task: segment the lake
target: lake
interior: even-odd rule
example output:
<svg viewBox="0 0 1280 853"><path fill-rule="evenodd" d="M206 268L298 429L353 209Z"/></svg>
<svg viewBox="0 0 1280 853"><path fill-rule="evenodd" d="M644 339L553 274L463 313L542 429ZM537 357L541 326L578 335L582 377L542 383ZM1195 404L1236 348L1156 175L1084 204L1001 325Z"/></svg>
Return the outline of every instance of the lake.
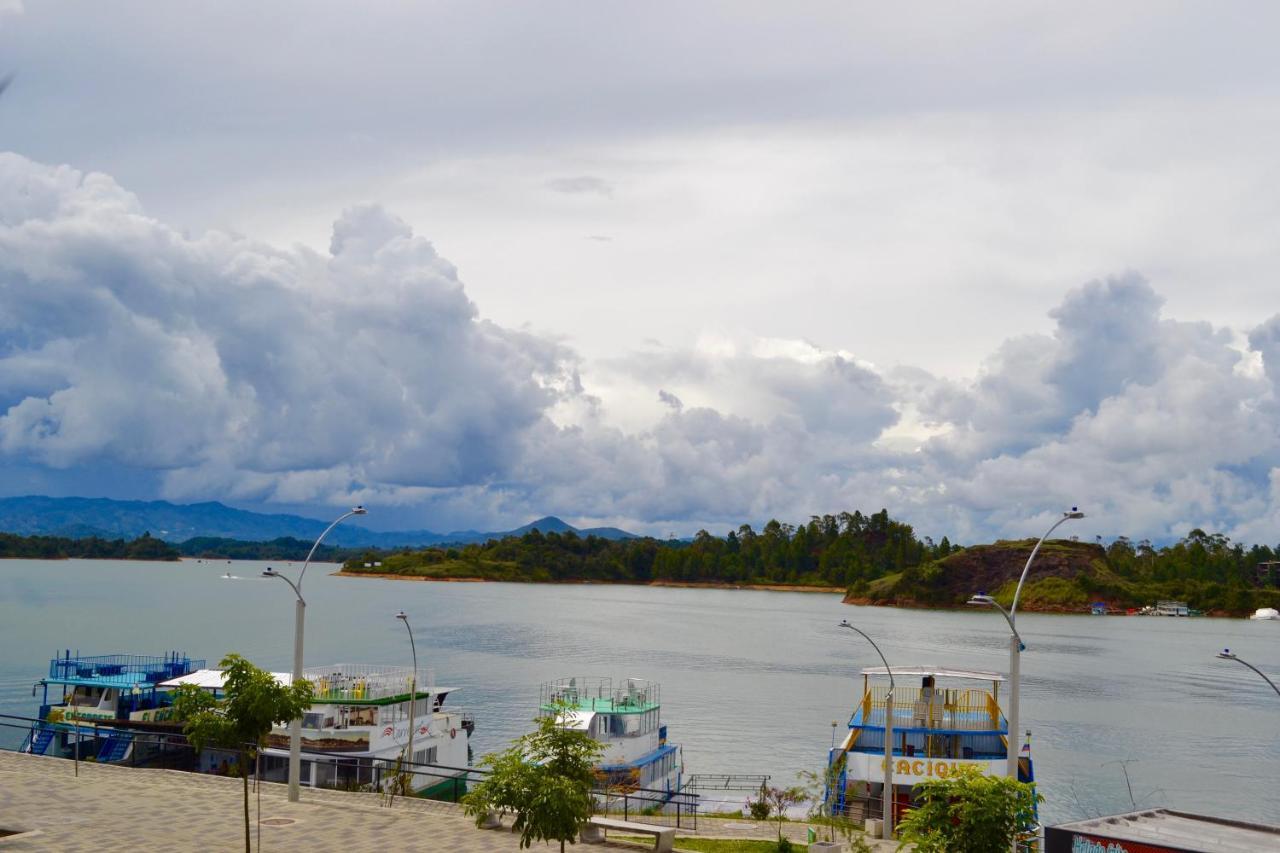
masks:
<svg viewBox="0 0 1280 853"><path fill-rule="evenodd" d="M404 608L414 626L421 667L434 670L438 684L459 688L448 703L476 713L475 754L498 749L529 728L541 682L565 676L642 676L662 683L663 717L690 773L768 773L776 784L792 785L798 770L821 768L836 719L842 732L861 687L860 668L880 663L864 640L835 626L845 617L877 639L892 665L931 665L1006 671L1007 626L995 611L951 612L844 606L831 594L596 585L540 585L414 582L330 576L334 566L313 564L305 581L307 665L346 662L409 664L408 637L393 613ZM1106 617L1023 614L1018 622L1027 648L1022 657L1024 727L1033 730L1033 752L1046 822L1131 810L1119 760L1138 759L1127 766L1139 807L1164 806L1280 824L1280 698L1245 666L1213 657L1225 646L1280 679L1280 623L1202 618ZM60 648L91 654L185 652L214 664L225 652L239 652L265 668L288 670L292 660L293 596L279 579L221 580L222 573L256 576L268 563L59 561L0 561L0 713L32 715L37 709L30 690Z"/></svg>

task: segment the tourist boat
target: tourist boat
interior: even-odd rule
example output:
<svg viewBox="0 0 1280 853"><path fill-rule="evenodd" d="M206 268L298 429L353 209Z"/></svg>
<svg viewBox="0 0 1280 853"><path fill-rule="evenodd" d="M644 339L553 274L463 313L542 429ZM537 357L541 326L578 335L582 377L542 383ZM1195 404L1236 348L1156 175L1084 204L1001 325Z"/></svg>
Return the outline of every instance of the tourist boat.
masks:
<svg viewBox="0 0 1280 853"><path fill-rule="evenodd" d="M205 665L205 661L192 659L184 653L170 652L160 656L120 655L84 656L67 650L51 660L47 676L35 683L43 692L38 719L24 741L20 751L109 762L141 763L148 756L135 754L157 747L158 738L145 739L148 745L134 742L136 731L176 732L178 726L169 720L170 692L163 687L166 681L192 673Z"/></svg>
<svg viewBox="0 0 1280 853"><path fill-rule="evenodd" d="M415 676L411 667L339 664L304 670L304 677L312 683L315 697L302 722L300 782L309 787L386 791L398 787L398 780L407 780L408 788L419 797L454 800L464 794L470 759L469 740L475 728L473 717L458 710L444 710L444 701L455 689L434 686L430 677ZM288 724L273 728L262 754L261 773L265 781L287 781L290 734ZM201 670L163 683L167 688L189 683L218 694L224 687L220 670ZM211 772L223 771L227 756L210 751L201 757L200 771ZM411 717L414 732L412 759L407 756ZM284 685L292 681L289 673L272 673Z"/></svg>
<svg viewBox="0 0 1280 853"><path fill-rule="evenodd" d="M680 747L667 742L667 728L660 719L660 684L629 677L615 685L612 679L575 677L542 684L540 691L540 710L542 714L559 714L564 727L585 732L604 747L597 770L602 785L617 792L640 789L669 794L679 793L683 784L683 763Z"/></svg>
<svg viewBox="0 0 1280 853"><path fill-rule="evenodd" d="M946 778L967 765L989 776L1008 776L1008 727L999 705L1000 685L1006 680L1000 673L921 667L893 668L896 687L893 697L892 733L894 825L913 802L913 789L920 781ZM882 667L864 669L861 696L848 723L848 736L830 751L828 759L830 786L828 793L832 811L861 823L867 817L881 817L884 790L886 697L889 690L888 671ZM1034 783L1029 740L1019 750L1018 780Z"/></svg>
<svg viewBox="0 0 1280 853"><path fill-rule="evenodd" d="M1185 602L1177 601L1158 601L1154 610L1154 615L1161 616L1184 617L1191 615L1191 610Z"/></svg>
<svg viewBox="0 0 1280 853"><path fill-rule="evenodd" d="M1280 620L1280 611L1274 608L1260 608L1248 619L1261 621L1274 620Z"/></svg>

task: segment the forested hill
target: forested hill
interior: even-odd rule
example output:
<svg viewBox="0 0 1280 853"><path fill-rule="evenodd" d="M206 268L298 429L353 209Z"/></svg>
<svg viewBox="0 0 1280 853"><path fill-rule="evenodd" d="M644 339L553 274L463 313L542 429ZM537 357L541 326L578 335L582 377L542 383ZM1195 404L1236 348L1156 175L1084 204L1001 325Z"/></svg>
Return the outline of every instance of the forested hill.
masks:
<svg viewBox="0 0 1280 853"><path fill-rule="evenodd" d="M132 541L121 539L107 539L95 537L73 539L69 538L48 536L18 536L0 532L0 559L63 559L72 558L138 560L177 560L180 556L178 550L169 544L145 533Z"/></svg>
<svg viewBox="0 0 1280 853"><path fill-rule="evenodd" d="M1224 536L1196 529L1177 542L1157 550L1148 540L1135 543L1121 536L1108 545L1060 540L1047 541L1037 557L1019 602L1019 609L1086 613L1093 602L1103 602L1115 611L1152 605L1161 600L1182 600L1195 609L1221 614L1246 615L1261 607L1280 607L1280 573L1258 568L1277 559L1277 548L1234 544ZM961 607L975 593L988 592L1008 606L1035 540L1031 539L972 546L940 559L851 585L846 602L933 607Z"/></svg>
<svg viewBox="0 0 1280 853"><path fill-rule="evenodd" d="M946 538L939 545L916 536L911 526L891 519L885 510L867 516L859 512L813 517L806 525L793 525L771 520L758 532L746 524L720 538L701 530L690 543L643 538L611 541L597 537L533 530L521 536L452 548L431 548L387 554L372 552L346 563L343 571L443 578L554 582L561 581L669 582L824 586L844 588L856 582L873 580L947 555L952 549Z"/></svg>
<svg viewBox="0 0 1280 853"><path fill-rule="evenodd" d="M1008 601L1034 541L1001 542L959 549L943 538L938 544L882 511L867 516L859 512L817 516L801 526L771 521L758 531L746 524L720 538L702 530L690 542L647 538L611 541L570 531L544 533L537 530L480 544L394 552L369 551L344 563L344 572L438 579L562 582L584 581L833 587L847 590L846 602L960 608L973 593L987 592ZM1104 601L1114 608L1142 607L1163 599L1178 599L1200 610L1244 615L1259 607L1280 607L1280 572L1264 578L1258 566L1277 559L1278 548L1236 545L1223 536L1194 529L1182 540L1162 548L1120 537L1108 545L1060 540L1045 543L1019 604L1020 609L1086 612L1093 601Z"/></svg>

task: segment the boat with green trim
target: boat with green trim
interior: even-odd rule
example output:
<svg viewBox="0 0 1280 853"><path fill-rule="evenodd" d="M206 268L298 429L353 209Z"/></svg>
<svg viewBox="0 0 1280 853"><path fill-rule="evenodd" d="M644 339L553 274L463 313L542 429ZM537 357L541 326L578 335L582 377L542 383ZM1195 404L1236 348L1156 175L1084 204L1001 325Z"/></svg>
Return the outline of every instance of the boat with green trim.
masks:
<svg viewBox="0 0 1280 853"><path fill-rule="evenodd" d="M302 722L300 783L309 787L372 790L389 790L404 778L413 794L427 798L455 800L466 792L466 778L470 763L469 739L475 728L474 718L462 711L442 707L454 688L435 686L431 674L415 673L411 667L358 664L336 664L304 670L304 677L312 684L315 697ZM261 775L265 781L287 781L290 731L287 724L273 728L262 754ZM202 670L164 682L166 688L188 683L219 694L224 686L221 670ZM223 758L215 754L202 759L201 771L216 773ZM272 673L283 684L291 683L290 673ZM413 723L412 757L407 754Z"/></svg>
<svg viewBox="0 0 1280 853"><path fill-rule="evenodd" d="M597 772L603 785L615 791L644 789L672 794L679 792L683 785L683 762L680 747L667 741L667 726L661 721L660 684L643 679L625 678L615 684L611 678L589 677L572 677L542 684L540 690L540 713L560 715L565 727L586 732L604 748Z"/></svg>

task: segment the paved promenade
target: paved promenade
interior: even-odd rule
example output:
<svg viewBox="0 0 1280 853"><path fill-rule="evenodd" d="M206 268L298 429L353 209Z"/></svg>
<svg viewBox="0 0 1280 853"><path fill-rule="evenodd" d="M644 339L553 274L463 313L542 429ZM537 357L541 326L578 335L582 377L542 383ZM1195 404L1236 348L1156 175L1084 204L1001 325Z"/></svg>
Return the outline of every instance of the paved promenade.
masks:
<svg viewBox="0 0 1280 853"><path fill-rule="evenodd" d="M77 779L72 761L0 751L0 830L35 830L31 837L0 837L0 853L23 851L100 851L104 849L159 851L243 851L242 790L240 780L175 771L137 769L81 763ZM289 804L283 784L261 785L261 847L254 850L377 853L393 850L475 853L517 853L518 837L507 831L479 830L453 803L396 799L393 808L381 806L376 795L303 789L301 803ZM767 837L777 830L752 821L699 820L700 836ZM788 825L786 834L801 841L805 829L802 825ZM610 844L607 848L575 845L577 851L637 848ZM257 798L251 788L251 821L257 818Z"/></svg>

